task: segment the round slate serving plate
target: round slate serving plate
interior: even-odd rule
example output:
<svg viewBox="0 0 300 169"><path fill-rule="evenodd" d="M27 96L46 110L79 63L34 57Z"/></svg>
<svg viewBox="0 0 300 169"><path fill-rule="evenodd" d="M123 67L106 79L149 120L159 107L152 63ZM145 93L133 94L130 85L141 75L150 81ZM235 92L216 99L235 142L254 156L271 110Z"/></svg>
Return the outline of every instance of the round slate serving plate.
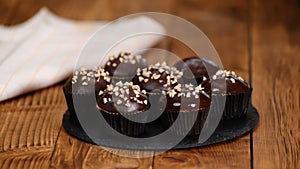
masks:
<svg viewBox="0 0 300 169"><path fill-rule="evenodd" d="M197 147L205 146L209 145L223 142L231 140L241 136L247 133L256 126L259 120L259 115L256 109L250 104L248 110L247 115L239 119L229 120L222 120L215 131L213 135L207 140L203 143L199 143L198 140L199 137L195 136L187 136L179 143L171 149L183 149ZM135 143L133 144L123 143L122 140L106 139L97 140L98 144L100 142L102 147L103 146L114 148L128 149L135 150L165 150L172 143L168 142L153 142L153 143L141 146L141 145ZM63 125L65 129L69 134L82 141L94 144L94 142L89 138L81 127L80 124L71 119L70 115L69 115L68 111L64 114L63 121ZM142 134L141 137L150 137L156 134L164 131L161 125L157 122L155 123L150 123L146 125L145 133Z"/></svg>

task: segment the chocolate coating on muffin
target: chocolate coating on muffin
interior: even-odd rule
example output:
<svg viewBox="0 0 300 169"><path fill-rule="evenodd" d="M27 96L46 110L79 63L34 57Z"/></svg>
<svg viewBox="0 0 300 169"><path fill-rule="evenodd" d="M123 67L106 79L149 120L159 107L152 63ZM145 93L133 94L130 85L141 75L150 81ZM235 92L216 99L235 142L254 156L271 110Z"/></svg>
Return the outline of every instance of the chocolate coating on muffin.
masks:
<svg viewBox="0 0 300 169"><path fill-rule="evenodd" d="M133 82L137 85L141 86L140 87L148 92L151 92L155 90L161 91L163 90L167 90L177 85L179 80L182 76L182 72L178 71L175 67L172 67L168 66L165 62L161 63L157 63L146 68L137 70L137 75L134 77Z"/></svg>
<svg viewBox="0 0 300 169"><path fill-rule="evenodd" d="M108 84L110 84L111 80L107 72L103 69L99 67L92 69L82 68L79 70L75 71L72 78L71 83L67 84L67 88L74 93L82 94L87 93L96 92L97 94L100 90L105 89Z"/></svg>
<svg viewBox="0 0 300 169"><path fill-rule="evenodd" d="M206 108L210 107L211 100L208 94L203 91L203 87L200 85L196 87L193 87L195 86L191 84L187 84L181 85L183 84L179 84L174 87L174 88L167 91L168 92L163 92L164 95L166 95L167 102L166 109L168 111L179 112L188 112L200 110Z"/></svg>
<svg viewBox="0 0 300 169"><path fill-rule="evenodd" d="M100 91L97 100L98 108L107 112L112 113L120 113L120 112L129 114L136 113L147 110L148 109L150 105L147 96L142 93L146 92L139 89L141 88L137 85L133 85L133 83L132 82L128 82L122 83L123 82L119 82L114 85L108 85L107 89L104 91Z"/></svg>
<svg viewBox="0 0 300 169"><path fill-rule="evenodd" d="M210 71L212 75L213 74L219 70L220 68L218 65L213 62L213 61L202 58L200 58L196 56L197 57L192 57L183 59L183 61L180 61L178 62L174 65L177 69L182 71L183 73L183 77L187 79L191 79L195 78L204 77L204 80L209 77L209 75L208 71Z"/></svg>
<svg viewBox="0 0 300 169"><path fill-rule="evenodd" d="M236 75L234 71L220 70L213 75L213 76L211 80L207 80L202 83L202 86L204 86L208 93L212 93L216 94L227 95L227 94L232 95L242 93L246 93L249 91L250 87L245 81L242 77ZM226 83L226 87L224 83L224 81ZM213 87L213 88L210 87L214 86Z"/></svg>
<svg viewBox="0 0 300 169"><path fill-rule="evenodd" d="M108 61L106 63L104 69L109 72L109 75L112 76L119 78L125 77L123 78L125 78L133 76L136 74L136 70L139 68L143 68L147 66L147 64L144 58L141 57L141 55L133 55L129 53L125 52L121 52L119 55L115 56L115 55L110 57Z"/></svg>

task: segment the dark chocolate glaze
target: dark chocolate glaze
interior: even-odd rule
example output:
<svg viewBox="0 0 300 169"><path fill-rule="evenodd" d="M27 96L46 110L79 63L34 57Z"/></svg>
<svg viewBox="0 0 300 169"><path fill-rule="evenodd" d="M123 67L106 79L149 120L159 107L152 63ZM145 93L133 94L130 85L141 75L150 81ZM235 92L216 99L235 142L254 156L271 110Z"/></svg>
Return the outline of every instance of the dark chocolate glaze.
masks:
<svg viewBox="0 0 300 169"><path fill-rule="evenodd" d="M169 97L167 94L166 98L167 100L166 111L181 112L189 112L194 111L201 110L210 106L211 102L211 100L208 94L204 93L200 93L198 94L199 98L192 97L186 98L188 97L178 97L177 95L173 97ZM177 105L181 104L180 105L180 106Z"/></svg>
<svg viewBox="0 0 300 169"><path fill-rule="evenodd" d="M82 81L83 75L79 74L76 76L78 77L76 83L73 83L72 85L72 77L67 81L64 87L65 87L68 92L75 94L90 94L94 92L97 93L101 90L102 90L106 89L107 85L111 84L110 83L110 81L107 81L103 79L103 76L98 77L100 78L93 77L89 77L90 79L89 81L83 80ZM95 70L87 69L87 72L91 72L94 74L98 73ZM87 85L83 85L83 84L85 81Z"/></svg>
<svg viewBox="0 0 300 169"><path fill-rule="evenodd" d="M177 62L174 66L175 67L183 72L183 77L187 79L190 79L202 77L204 76L208 78L209 76L208 77L209 73L208 72L209 70L212 75L220 69L220 67L212 61L208 60L209 59L200 58L196 56L194 57L186 58L181 61Z"/></svg>
<svg viewBox="0 0 300 169"><path fill-rule="evenodd" d="M163 87L165 86L163 85L167 83L167 76L171 75L170 74L166 72L159 73L158 69L151 68L153 69L148 70L152 73L150 74L159 74L160 76L160 78L158 79L151 79L150 77L148 82L140 81L139 81L138 77L140 77L136 75L133 80L133 83L140 86L140 87L148 92L152 92L157 91L157 92L165 90L163 91L165 91L169 89L171 86L171 88L177 85L178 83L171 84L171 85L167 87ZM162 82L159 82L159 80L162 80Z"/></svg>
<svg viewBox="0 0 300 169"><path fill-rule="evenodd" d="M97 100L98 108L99 108L103 111L110 113L118 113L116 114L123 113L129 114L136 113L146 111L150 106L149 101L147 96L141 93L139 95L138 99L143 102L145 101L143 100L147 100L147 104L144 104L138 103L132 99L137 96L136 95L133 91L132 88L129 88L129 95L127 95L130 105L131 106L126 106L125 103L119 104L117 104L118 97L108 91L104 91L104 93L97 98ZM112 100L105 103L103 101L104 97L105 98L109 98Z"/></svg>
<svg viewBox="0 0 300 169"><path fill-rule="evenodd" d="M112 63L109 65L105 64L105 65L104 69L109 72L109 75L118 78L123 78L132 77L136 75L136 72L138 68L143 68L147 67L147 64L144 58L136 59L135 57L135 63L127 62L122 62L120 61L121 55L120 53L117 57L112 60L106 61ZM116 65L114 68L113 63L117 64ZM129 56L129 52L124 54L128 54Z"/></svg>
<svg viewBox="0 0 300 169"><path fill-rule="evenodd" d="M214 80L207 80L202 83L203 88L204 86L204 91L205 91L210 94L212 93L217 94L233 95L243 93L247 93L250 89L250 87L246 82L236 78L237 77L231 76L230 77L222 78L218 78ZM232 78L235 80L235 83L234 83L229 79ZM212 91L211 87L214 86L214 88ZM225 87L224 82L226 82L226 86Z"/></svg>
<svg viewBox="0 0 300 169"><path fill-rule="evenodd" d="M95 81L95 92L97 93L101 90L105 90L110 83L106 81L102 78L99 78L99 79Z"/></svg>

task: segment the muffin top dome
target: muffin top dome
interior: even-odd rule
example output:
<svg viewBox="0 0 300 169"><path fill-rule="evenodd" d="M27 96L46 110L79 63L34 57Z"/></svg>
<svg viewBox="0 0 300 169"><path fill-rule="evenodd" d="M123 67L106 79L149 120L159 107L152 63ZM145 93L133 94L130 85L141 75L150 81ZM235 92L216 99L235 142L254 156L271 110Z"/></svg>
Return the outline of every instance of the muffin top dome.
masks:
<svg viewBox="0 0 300 169"><path fill-rule="evenodd" d="M82 94L89 93L97 93L101 90L105 89L110 83L111 79L106 71L100 67L97 67L93 69L81 68L80 70L76 70L73 75L72 77L67 83L65 87L70 91L74 93Z"/></svg>
<svg viewBox="0 0 300 169"><path fill-rule="evenodd" d="M191 57L183 59L183 60L178 62L175 64L174 65L177 69L182 71L183 73L183 77L186 78L190 79L193 78L203 77L203 76L207 78L210 77L207 75L209 75L208 71L209 71L213 72L210 74L213 74L219 70L220 68L218 65L211 61L206 59L195 56L196 57Z"/></svg>
<svg viewBox="0 0 300 169"><path fill-rule="evenodd" d="M236 75L235 71L219 70L213 76L211 80L207 80L202 83L202 85L206 90L208 93L225 95L229 94L230 95L242 93L246 93L249 91L250 87L245 81L242 77ZM214 86L213 87L213 88L210 87ZM226 87L225 85L226 82Z"/></svg>
<svg viewBox="0 0 300 169"><path fill-rule="evenodd" d="M118 55L112 55L106 63L104 69L109 72L109 75L112 76L119 78L126 77L130 77L135 75L138 68L143 68L147 66L147 64L144 58L141 57L141 55L134 55L130 53L126 52L122 52Z"/></svg>
<svg viewBox="0 0 300 169"><path fill-rule="evenodd" d="M204 91L202 86L200 85L195 87L194 85L190 84L177 84L174 88L167 91L167 92L163 91L163 94L166 95L167 102L166 109L169 111L174 111L187 112L200 110L206 108L210 106L211 102L210 96L206 93Z"/></svg>
<svg viewBox="0 0 300 169"><path fill-rule="evenodd" d="M134 84L139 85L140 87L148 92L152 92L156 90L161 91L165 90L165 91L171 88L176 86L182 75L182 72L178 71L175 67L171 67L169 66L164 62L162 63L157 63L146 68L137 70L137 74L134 78L133 80Z"/></svg>
<svg viewBox="0 0 300 169"><path fill-rule="evenodd" d="M120 81L114 85L110 84L107 88L106 90L102 91L99 92L97 100L97 107L101 110L103 110L109 113L124 113L129 114L136 113L147 110L150 106L148 99L148 97L144 94L147 93L143 90L140 90L140 87L137 85L133 85L133 83L131 82L126 82L124 83Z"/></svg>

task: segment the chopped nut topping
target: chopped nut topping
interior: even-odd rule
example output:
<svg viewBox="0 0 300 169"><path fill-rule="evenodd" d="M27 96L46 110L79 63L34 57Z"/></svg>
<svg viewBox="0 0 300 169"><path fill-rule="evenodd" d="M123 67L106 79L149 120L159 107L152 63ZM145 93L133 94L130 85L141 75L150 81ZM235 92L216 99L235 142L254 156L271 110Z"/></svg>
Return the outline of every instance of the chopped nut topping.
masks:
<svg viewBox="0 0 300 169"><path fill-rule="evenodd" d="M157 74L153 74L151 78L155 79L155 80L160 78L161 75Z"/></svg>
<svg viewBox="0 0 300 169"><path fill-rule="evenodd" d="M121 100L117 100L117 104L119 105L123 103L122 102Z"/></svg>
<svg viewBox="0 0 300 169"><path fill-rule="evenodd" d="M112 60L110 61L114 60L115 56L113 56L115 55L111 56L110 55L109 60Z"/></svg>
<svg viewBox="0 0 300 169"><path fill-rule="evenodd" d="M140 76L138 78L140 82L144 80L144 78Z"/></svg>
<svg viewBox="0 0 300 169"><path fill-rule="evenodd" d="M175 90L170 90L166 93L168 93L169 97L173 98L175 96L176 92Z"/></svg>
<svg viewBox="0 0 300 169"><path fill-rule="evenodd" d="M110 82L110 78L106 76L109 74L103 69L99 67L95 67L94 69L80 68L80 70L75 71L73 76L72 79L72 84L74 84L78 82L82 84L80 85L86 86L90 84L91 83L95 83L95 79L98 83L102 77L105 81ZM81 76L81 78L78 77Z"/></svg>
<svg viewBox="0 0 300 169"><path fill-rule="evenodd" d="M144 77L148 77L149 79L151 72L149 71L143 71L142 74Z"/></svg>
<svg viewBox="0 0 300 169"><path fill-rule="evenodd" d="M131 53L127 52L121 52L117 55L113 55L109 57L109 61L105 64L108 66L112 65L112 67L118 67L116 66L120 63L129 63L134 64L141 62L141 60L145 61L143 60L145 59L141 58L141 55L132 55Z"/></svg>
<svg viewBox="0 0 300 169"><path fill-rule="evenodd" d="M137 85L133 85L133 83L131 82L124 82L120 81L114 85L110 84L111 85L107 85L107 89L105 90L109 93L107 94L111 94L111 97L110 97L103 99L103 102L106 103L110 101L112 97L116 102L114 102L118 105L122 105L122 104L128 107L130 107L133 102L135 102L139 104L143 104L147 105L148 104L148 100L144 97L140 97L140 95L147 92L144 90L141 91L140 87Z"/></svg>
<svg viewBox="0 0 300 169"><path fill-rule="evenodd" d="M146 90L142 90L142 93L145 94L146 94Z"/></svg>
<svg viewBox="0 0 300 169"><path fill-rule="evenodd" d="M116 83L116 86L123 86L123 83L120 81Z"/></svg>
<svg viewBox="0 0 300 169"><path fill-rule="evenodd" d="M236 78L242 81L243 81L245 80L241 77L239 76Z"/></svg>
<svg viewBox="0 0 300 169"><path fill-rule="evenodd" d="M130 103L128 102L126 102L125 106L128 107L130 107Z"/></svg>
<svg viewBox="0 0 300 169"><path fill-rule="evenodd" d="M220 77L224 78L224 76L227 80L228 79L233 83L235 83L235 78L240 80L243 81L245 80L239 76L238 77L234 71L220 70L218 70L213 77L213 80L215 80L219 77L222 78Z"/></svg>
<svg viewBox="0 0 300 169"><path fill-rule="evenodd" d="M168 88L174 85L178 82L178 79L182 77L183 73L179 71L174 67L166 66L168 65L164 62L162 63L157 63L148 67L138 71L137 74L139 81L147 83L149 79L154 79L154 81L157 80L157 82L162 84L164 86L162 87ZM161 75L164 74L164 76Z"/></svg>
<svg viewBox="0 0 300 169"><path fill-rule="evenodd" d="M113 86L114 85L111 84L107 85L107 89L108 91L112 91L113 90Z"/></svg>
<svg viewBox="0 0 300 169"><path fill-rule="evenodd" d="M199 98L199 94L204 92L203 89L205 88L201 87L201 83L199 86L195 87L191 84L187 84L183 85L179 84L177 85L172 89L168 91L168 95L171 91L172 95L169 95L169 97L173 96L173 91L175 92L174 95L176 95L178 97L184 97L189 98L193 97L194 98Z"/></svg>
<svg viewBox="0 0 300 169"><path fill-rule="evenodd" d="M108 101L107 98L103 98L103 102L105 105Z"/></svg>

